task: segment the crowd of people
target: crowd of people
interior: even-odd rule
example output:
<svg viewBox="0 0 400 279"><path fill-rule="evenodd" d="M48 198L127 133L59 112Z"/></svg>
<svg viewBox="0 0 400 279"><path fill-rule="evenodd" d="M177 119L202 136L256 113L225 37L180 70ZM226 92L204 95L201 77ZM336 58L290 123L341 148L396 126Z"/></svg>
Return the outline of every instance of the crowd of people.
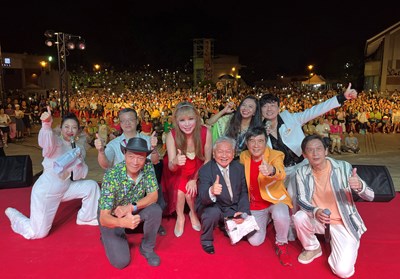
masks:
<svg viewBox="0 0 400 279"><path fill-rule="evenodd" d="M5 209L13 230L28 239L43 238L49 233L56 209L60 202L76 198L83 198L77 221L78 225L98 225L107 258L115 268L125 268L130 262L130 253L125 234L143 224L143 237L139 251L152 267L160 265L161 259L156 253L158 236L167 234L162 225L162 215L177 216L173 234L180 238L184 232L186 208L192 229L201 232L200 240L201 248L208 254L215 254L213 231L218 226L229 238L231 233L226 225L227 220L233 220L237 226L245 226L250 215L257 223L257 228L241 236L253 246L259 246L265 241L269 223L275 227L275 251L282 266L292 266L292 261L287 249L289 242L299 240L303 248L298 257L299 263L308 264L323 253L315 234L322 233L329 223L332 250L327 261L333 273L345 279L353 275L361 236L366 229L352 199L351 192L366 200L373 200L374 192L347 162L330 158L329 153L360 152L354 133L399 132L399 100L397 96L386 98L353 90L350 84L338 92L330 90L323 92L292 88L288 89L242 88L225 95L209 88L194 92L189 89L157 92L129 91L118 94L93 89L80 91L70 97L70 112L62 116L60 133L56 134L51 128L52 119L60 114L57 94L34 98L30 101L8 98L3 106L7 108L0 114L3 142L20 140L31 133L27 125L17 128L14 138L12 123L16 121L20 102L31 103L32 110L24 109L19 119L27 115L31 125L40 125L39 144L43 149L44 165L46 169L35 184L31 196L31 217L26 217L13 207ZM99 166L106 171L100 188L95 181L86 180L85 148L97 148ZM54 178L59 180L56 186L45 181Z"/></svg>

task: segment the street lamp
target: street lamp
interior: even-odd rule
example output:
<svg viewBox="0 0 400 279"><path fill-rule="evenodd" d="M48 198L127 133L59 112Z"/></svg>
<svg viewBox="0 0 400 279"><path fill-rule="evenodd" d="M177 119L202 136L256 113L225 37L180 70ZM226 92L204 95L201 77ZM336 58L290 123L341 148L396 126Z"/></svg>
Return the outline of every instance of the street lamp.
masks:
<svg viewBox="0 0 400 279"><path fill-rule="evenodd" d="M46 67L48 63L45 61L43 60L39 62L41 66L41 76L40 74L41 86L44 88L46 88L45 84L45 80L43 79L45 79L44 74L46 70Z"/></svg>
<svg viewBox="0 0 400 279"><path fill-rule="evenodd" d="M87 47L84 41L80 36L68 34L61 32L55 32L51 30L47 30L44 34L46 38L45 44L50 47L57 45L58 56L59 74L60 79L59 83L61 112L62 117L65 113L69 111L69 103L68 80L67 67L66 58L69 54L68 50L72 50L76 48L83 50Z"/></svg>
<svg viewBox="0 0 400 279"><path fill-rule="evenodd" d="M307 66L308 69L310 73L309 74L308 82L310 86L310 80L313 75L312 71L314 67L314 65L311 65L311 64Z"/></svg>

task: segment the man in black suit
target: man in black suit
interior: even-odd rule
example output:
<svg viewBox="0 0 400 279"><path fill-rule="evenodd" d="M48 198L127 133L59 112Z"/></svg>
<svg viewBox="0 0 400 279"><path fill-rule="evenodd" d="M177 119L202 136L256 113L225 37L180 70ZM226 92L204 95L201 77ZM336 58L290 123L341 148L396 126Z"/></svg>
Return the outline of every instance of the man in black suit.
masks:
<svg viewBox="0 0 400 279"><path fill-rule="evenodd" d="M213 229L221 222L223 222L225 217L240 217L244 213L250 214L248 193L243 165L237 161L233 161L235 153L235 140L228 137L221 137L215 141L213 148L213 159L201 167L199 171L199 183L198 194L196 202L196 210L201 220L202 231L201 238L202 249L209 254L215 254L213 243ZM235 222L239 224L243 223L244 218L234 218ZM227 171L227 177L223 174Z"/></svg>

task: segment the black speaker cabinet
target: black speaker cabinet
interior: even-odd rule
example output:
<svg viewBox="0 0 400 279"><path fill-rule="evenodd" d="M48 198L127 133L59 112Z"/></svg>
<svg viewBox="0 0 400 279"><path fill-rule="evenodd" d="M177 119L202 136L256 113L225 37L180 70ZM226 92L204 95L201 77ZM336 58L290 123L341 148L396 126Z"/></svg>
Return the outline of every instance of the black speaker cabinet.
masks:
<svg viewBox="0 0 400 279"><path fill-rule="evenodd" d="M393 181L389 172L386 166L376 165L353 165L354 168L357 168L357 175L361 178L367 183L369 187L373 189L375 193L375 196L373 201L378 202L387 202L391 200L395 197L396 193L394 186ZM356 194L352 194L355 201L364 201Z"/></svg>
<svg viewBox="0 0 400 279"><path fill-rule="evenodd" d="M27 187L32 186L33 182L33 176L32 163L31 159L29 155L18 155L12 156L0 157L0 189L13 188Z"/></svg>

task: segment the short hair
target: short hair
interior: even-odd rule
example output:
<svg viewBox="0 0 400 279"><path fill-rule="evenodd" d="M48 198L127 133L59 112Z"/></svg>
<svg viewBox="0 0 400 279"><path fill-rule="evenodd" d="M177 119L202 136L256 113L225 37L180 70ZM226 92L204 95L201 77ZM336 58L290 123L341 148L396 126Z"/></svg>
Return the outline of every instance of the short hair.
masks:
<svg viewBox="0 0 400 279"><path fill-rule="evenodd" d="M119 118L122 114L130 112L133 112L135 116L136 119L137 117L137 113L134 109L130 108L124 108L120 110L118 114L118 116Z"/></svg>
<svg viewBox="0 0 400 279"><path fill-rule="evenodd" d="M315 139L320 140L323 145L325 150L326 148L327 150L328 146L321 136L314 134L310 135L309 135L304 138L301 144L301 148L303 153L305 153L305 150L307 145L310 141Z"/></svg>
<svg viewBox="0 0 400 279"><path fill-rule="evenodd" d="M275 101L278 105L279 108L280 104L280 100L277 96L270 93L266 93L268 94L265 94L259 99L260 107L262 107L267 103L275 103Z"/></svg>
<svg viewBox="0 0 400 279"><path fill-rule="evenodd" d="M268 134L267 136L266 129L262 126L257 126L250 128L246 133L245 138L246 142L252 137L257 137L255 136L264 135L267 141L268 137Z"/></svg>
<svg viewBox="0 0 400 279"><path fill-rule="evenodd" d="M236 144L236 140L230 137L226 136L222 136L218 138L213 145L213 150L217 149L216 148L216 147L219 143L226 142L230 143L232 145L234 152L235 150Z"/></svg>
<svg viewBox="0 0 400 279"><path fill-rule="evenodd" d="M70 112L69 112L65 114L62 118L60 126L62 127L63 124L66 120L71 119L75 121L76 121L76 122L79 128L80 124L80 123L77 117L74 113Z"/></svg>

